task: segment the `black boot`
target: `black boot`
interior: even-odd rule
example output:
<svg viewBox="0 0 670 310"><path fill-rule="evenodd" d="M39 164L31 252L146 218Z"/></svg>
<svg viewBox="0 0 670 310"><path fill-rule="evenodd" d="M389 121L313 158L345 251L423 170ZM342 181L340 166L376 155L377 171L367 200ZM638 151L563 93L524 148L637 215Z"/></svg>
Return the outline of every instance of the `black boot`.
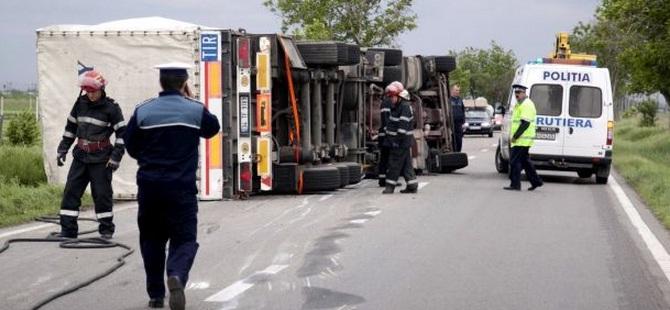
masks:
<svg viewBox="0 0 670 310"><path fill-rule="evenodd" d="M173 276L169 276L167 283L170 294L169 301L169 305L171 310L185 310L185 299L184 288L182 283L179 277Z"/></svg>
<svg viewBox="0 0 670 310"><path fill-rule="evenodd" d="M385 189L382 193L383 194L393 194L394 192L395 187L394 185L386 184Z"/></svg>
<svg viewBox="0 0 670 310"><path fill-rule="evenodd" d="M415 184L408 184L405 189L404 189L399 192L403 193L417 193L418 191L418 184L414 183Z"/></svg>
<svg viewBox="0 0 670 310"><path fill-rule="evenodd" d="M379 187L385 187L386 185L386 179L384 178L379 178L378 181Z"/></svg>
<svg viewBox="0 0 670 310"><path fill-rule="evenodd" d="M164 308L164 299L162 298L153 298L149 300L148 307L151 308Z"/></svg>

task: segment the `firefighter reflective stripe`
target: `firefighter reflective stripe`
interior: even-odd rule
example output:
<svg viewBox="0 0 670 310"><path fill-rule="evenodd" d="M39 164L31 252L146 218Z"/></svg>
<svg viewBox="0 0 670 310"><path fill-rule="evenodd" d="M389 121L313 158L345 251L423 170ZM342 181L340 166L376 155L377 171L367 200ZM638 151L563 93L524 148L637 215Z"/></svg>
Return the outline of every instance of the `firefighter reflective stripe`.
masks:
<svg viewBox="0 0 670 310"><path fill-rule="evenodd" d="M102 127L109 127L110 125L110 123L109 122L105 122L91 117L77 117L77 121L80 123L86 123L91 124Z"/></svg>
<svg viewBox="0 0 670 310"><path fill-rule="evenodd" d="M418 184L418 179L414 179L407 181L408 186L410 184Z"/></svg>
<svg viewBox="0 0 670 310"><path fill-rule="evenodd" d="M68 138L74 138L77 136L73 133L68 131L65 131L63 135L63 137Z"/></svg>
<svg viewBox="0 0 670 310"><path fill-rule="evenodd" d="M378 178L386 178L386 174L380 174L379 173Z"/></svg>
<svg viewBox="0 0 670 310"><path fill-rule="evenodd" d="M398 134L397 132L391 131L387 131L386 133L391 136L397 136Z"/></svg>
<svg viewBox="0 0 670 310"><path fill-rule="evenodd" d="M61 209L59 213L60 215L76 217L79 215L79 211L73 210L67 210Z"/></svg>
<svg viewBox="0 0 670 310"><path fill-rule="evenodd" d="M118 161L111 160L109 161L112 165L113 164L118 166L120 163Z"/></svg>
<svg viewBox="0 0 670 310"><path fill-rule="evenodd" d="M407 134L408 131L404 129L400 128L398 129L398 133L403 134Z"/></svg>
<svg viewBox="0 0 670 310"><path fill-rule="evenodd" d="M391 109L389 108L384 108L380 109L381 114L382 113L387 112L391 112Z"/></svg>
<svg viewBox="0 0 670 310"><path fill-rule="evenodd" d="M115 144L120 145L124 145L125 143L123 139L122 138L118 138L115 140Z"/></svg>
<svg viewBox="0 0 670 310"><path fill-rule="evenodd" d="M96 216L97 219L108 218L114 217L113 216L113 212L106 212L102 213L97 213Z"/></svg>
<svg viewBox="0 0 670 310"><path fill-rule="evenodd" d="M386 133L385 132L381 132L377 135L382 136L386 136Z"/></svg>
<svg viewBox="0 0 670 310"><path fill-rule="evenodd" d="M398 183L399 182L392 180L388 180L388 178L385 182L388 184L393 185L397 185Z"/></svg>
<svg viewBox="0 0 670 310"><path fill-rule="evenodd" d="M398 119L404 121L409 122L413 120L413 116L411 117L402 116Z"/></svg>
<svg viewBox="0 0 670 310"><path fill-rule="evenodd" d="M77 123L77 119L74 117L70 115L69 117L68 115L68 121L72 123L76 123L75 124Z"/></svg>
<svg viewBox="0 0 670 310"><path fill-rule="evenodd" d="M117 130L122 127L126 126L126 122L125 121L121 121L114 125L114 130Z"/></svg>

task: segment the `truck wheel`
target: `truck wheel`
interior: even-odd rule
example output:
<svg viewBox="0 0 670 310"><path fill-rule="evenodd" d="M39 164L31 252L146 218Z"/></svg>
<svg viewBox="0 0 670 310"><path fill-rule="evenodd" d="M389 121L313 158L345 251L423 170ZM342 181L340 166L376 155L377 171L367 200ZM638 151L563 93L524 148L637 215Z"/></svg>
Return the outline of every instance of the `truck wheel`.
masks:
<svg viewBox="0 0 670 310"><path fill-rule="evenodd" d="M500 173L508 173L509 171L509 162L507 161L502 157L501 150L500 146L498 146L496 150L495 161L496 170Z"/></svg>
<svg viewBox="0 0 670 310"><path fill-rule="evenodd" d="M343 162L343 164L347 166L349 169L349 184L356 184L360 182L362 177L362 165L358 163L354 162Z"/></svg>
<svg viewBox="0 0 670 310"><path fill-rule="evenodd" d="M455 153L444 153L439 155L440 165L440 172L445 173L450 173L455 170L463 168L468 166L468 159L467 154L454 152Z"/></svg>
<svg viewBox="0 0 670 310"><path fill-rule="evenodd" d="M372 51L379 52L379 51L384 52L384 66L397 66L401 64L402 62L403 54L402 50L397 49L379 48L370 48L372 49L368 49L368 51Z"/></svg>
<svg viewBox="0 0 670 310"><path fill-rule="evenodd" d="M592 170L588 169L580 169L582 170L578 170L577 173L580 178L590 178L592 176L593 172Z"/></svg>
<svg viewBox="0 0 670 310"><path fill-rule="evenodd" d="M294 163L273 163L273 192L280 193L294 193L298 192L298 185L299 173L298 164Z"/></svg>
<svg viewBox="0 0 670 310"><path fill-rule="evenodd" d="M307 65L313 65L340 66L355 65L360 62L360 49L357 45L338 42L300 42L296 44L303 59Z"/></svg>
<svg viewBox="0 0 670 310"><path fill-rule="evenodd" d="M325 166L317 166L305 167L303 171L303 191L307 192L322 191L328 191L335 190L340 187L341 182L340 175L338 168L324 165Z"/></svg>
<svg viewBox="0 0 670 310"><path fill-rule="evenodd" d="M390 67L384 67L383 76L383 80L384 84L388 84L394 81L400 81L400 82L404 81L404 72L402 66L394 66Z"/></svg>
<svg viewBox="0 0 670 310"><path fill-rule="evenodd" d="M455 57L451 56L435 56L435 63L436 71L439 72L448 73L454 71L456 68L456 61Z"/></svg>
<svg viewBox="0 0 670 310"><path fill-rule="evenodd" d="M405 57L403 61L404 70L405 74L405 79L403 82L404 87L409 91L417 91L422 88L423 80L423 69L420 57Z"/></svg>
<svg viewBox="0 0 670 310"><path fill-rule="evenodd" d="M349 167L341 163L335 163L331 165L335 167L339 170L338 171L340 176L340 186L338 187L342 188L349 184Z"/></svg>

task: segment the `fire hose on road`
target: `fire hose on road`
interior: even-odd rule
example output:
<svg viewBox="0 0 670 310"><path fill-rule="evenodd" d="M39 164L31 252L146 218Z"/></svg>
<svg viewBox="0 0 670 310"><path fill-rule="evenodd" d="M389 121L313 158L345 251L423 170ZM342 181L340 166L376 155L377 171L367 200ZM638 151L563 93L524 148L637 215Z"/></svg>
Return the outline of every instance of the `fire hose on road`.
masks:
<svg viewBox="0 0 670 310"><path fill-rule="evenodd" d="M61 248L68 249L99 249L119 247L127 250L116 258L116 263L104 271L84 281L71 286L44 298L39 301L29 309L39 309L51 302L63 296L67 295L91 284L109 275L121 267L125 264L125 258L133 253L134 249L125 244L111 241L96 237L75 239L58 237L54 231L45 238L16 238L6 240L0 248L0 253L4 252L9 248L11 243L28 243L57 242ZM59 225L59 217L38 217L36 221ZM96 228L78 233L84 235L97 232ZM97 220L89 218L80 218L79 221L84 221L97 222Z"/></svg>

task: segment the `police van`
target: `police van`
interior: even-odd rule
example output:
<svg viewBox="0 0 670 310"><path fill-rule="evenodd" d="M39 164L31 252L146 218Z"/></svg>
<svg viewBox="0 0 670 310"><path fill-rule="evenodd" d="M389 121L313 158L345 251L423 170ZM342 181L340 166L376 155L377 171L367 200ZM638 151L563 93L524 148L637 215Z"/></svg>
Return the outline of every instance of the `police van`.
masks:
<svg viewBox="0 0 670 310"><path fill-rule="evenodd" d="M537 169L548 170L575 171L580 178L589 178L595 173L597 184L607 184L612 158L613 136L613 100L609 69L596 67L595 61L544 58L517 68L513 84L521 84L528 87L527 94L534 103L537 111L536 123L537 127L534 146L530 150L531 160ZM506 174L509 170L511 113L507 113L504 120L502 134L498 144L495 161L497 171ZM517 100L510 94L507 111L512 111Z"/></svg>

